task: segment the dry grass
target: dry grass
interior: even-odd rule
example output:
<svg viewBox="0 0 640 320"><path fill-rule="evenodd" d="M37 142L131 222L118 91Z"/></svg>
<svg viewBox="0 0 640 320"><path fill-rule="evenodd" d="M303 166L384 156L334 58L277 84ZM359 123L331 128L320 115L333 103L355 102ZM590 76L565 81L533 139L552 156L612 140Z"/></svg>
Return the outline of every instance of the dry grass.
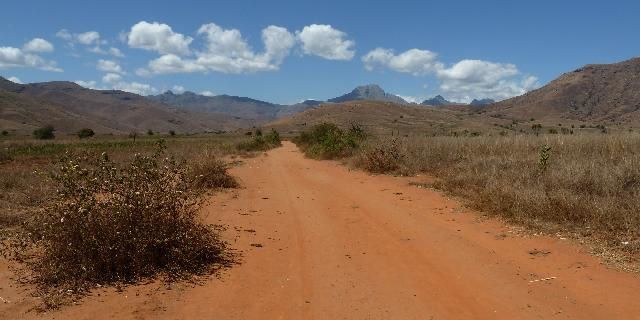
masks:
<svg viewBox="0 0 640 320"><path fill-rule="evenodd" d="M543 135L539 137L527 135L500 137L449 137L407 138L400 140L401 159L396 167L387 166L397 173L411 174L421 172L426 172L438 178L434 186L464 198L475 208L504 217L511 221L538 228L542 226L548 230L561 230L573 232L604 243L608 247L622 250L632 254L640 254L640 135L630 134ZM354 163L366 169L371 164L366 153L389 147L389 142L383 139L369 142Z"/></svg>
<svg viewBox="0 0 640 320"><path fill-rule="evenodd" d="M54 308L99 284L127 283L161 275L168 279L180 279L207 272L214 265L227 264L228 256L223 243L218 240L217 227L201 223L198 212L201 197L207 190L235 187L239 184L227 173L228 165L222 157L249 154L238 151L237 144L248 139L240 136L201 136L169 139L162 143L161 153L157 146L161 139L126 139L119 137L104 137L86 142L73 139L60 141L8 140L2 141L3 160L0 164L0 253L20 263L27 278L38 286L46 308Z"/></svg>

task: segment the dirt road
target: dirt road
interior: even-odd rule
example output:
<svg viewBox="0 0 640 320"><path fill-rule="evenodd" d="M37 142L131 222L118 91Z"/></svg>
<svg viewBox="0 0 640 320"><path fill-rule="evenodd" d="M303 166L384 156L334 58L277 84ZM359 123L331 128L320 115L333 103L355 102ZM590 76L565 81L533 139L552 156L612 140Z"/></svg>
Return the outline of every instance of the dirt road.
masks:
<svg viewBox="0 0 640 320"><path fill-rule="evenodd" d="M230 225L226 235L234 247L243 251L243 263L198 286L178 285L167 288L156 283L126 288L120 294L111 289L96 292L79 305L44 314L26 311L33 300L14 287L0 288L0 296L13 301L0 305L2 318L111 319L503 319L640 319L640 276L607 269L581 247L558 238L516 236L508 226L495 221L485 220L439 193L409 185L407 179L369 175L348 169L334 162L306 160L291 142L282 147L249 161L232 171L242 181L243 189L216 195L207 210L208 221Z"/></svg>

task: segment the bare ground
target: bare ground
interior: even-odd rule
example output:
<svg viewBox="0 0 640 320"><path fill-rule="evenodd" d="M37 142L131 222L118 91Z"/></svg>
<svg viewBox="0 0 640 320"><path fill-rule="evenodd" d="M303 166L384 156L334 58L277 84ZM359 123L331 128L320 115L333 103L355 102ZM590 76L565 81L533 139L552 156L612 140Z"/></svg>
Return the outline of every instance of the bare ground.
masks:
<svg viewBox="0 0 640 320"><path fill-rule="evenodd" d="M409 185L407 179L384 176L370 176L362 172L352 172L337 163L306 160L293 144L285 142L283 146L233 169L232 173L240 178L245 189L216 195L206 210L208 222L229 224L225 235L232 245L243 252L242 264L222 272L218 278L206 279L201 285L175 284L170 287L157 283L126 287L120 293L113 289L98 289L78 305L64 307L60 310L44 313L29 311L38 300L29 296L29 288L14 285L5 262L0 263L0 314L1 319L378 319L640 319L639 295L640 279L637 275L609 269L582 247L559 238L517 236L509 226L493 220L486 220L439 193Z"/></svg>

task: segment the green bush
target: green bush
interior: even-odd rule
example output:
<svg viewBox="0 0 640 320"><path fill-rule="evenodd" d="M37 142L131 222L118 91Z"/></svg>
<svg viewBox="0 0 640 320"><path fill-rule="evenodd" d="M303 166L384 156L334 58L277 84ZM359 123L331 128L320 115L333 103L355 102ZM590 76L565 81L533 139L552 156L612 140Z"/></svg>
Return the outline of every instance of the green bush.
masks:
<svg viewBox="0 0 640 320"><path fill-rule="evenodd" d="M33 134L36 139L46 140L47 139L52 139L55 137L54 132L55 130L53 126L46 126L37 129L33 131Z"/></svg>
<svg viewBox="0 0 640 320"><path fill-rule="evenodd" d="M79 130L77 134L80 139L91 137L95 135L95 133L92 129L86 128L82 128L84 129Z"/></svg>
<svg viewBox="0 0 640 320"><path fill-rule="evenodd" d="M349 130L345 131L341 129L336 125L331 123L322 123L311 128L311 130L303 132L293 141L304 151L306 155L314 158L325 159L332 159L345 157L351 155L360 145L360 144L366 137L364 132L360 126L353 124Z"/></svg>
<svg viewBox="0 0 640 320"><path fill-rule="evenodd" d="M255 135L251 140L238 143L236 146L237 149L241 151L251 152L252 151L266 151L272 149L276 147L281 146L281 139L279 134L276 130L272 129L267 135Z"/></svg>

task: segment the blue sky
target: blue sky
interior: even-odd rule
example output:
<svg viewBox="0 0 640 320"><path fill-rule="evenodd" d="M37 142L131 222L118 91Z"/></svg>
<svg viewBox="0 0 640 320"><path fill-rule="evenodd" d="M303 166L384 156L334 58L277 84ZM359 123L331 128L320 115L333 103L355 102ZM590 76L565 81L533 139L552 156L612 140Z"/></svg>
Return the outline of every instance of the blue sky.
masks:
<svg viewBox="0 0 640 320"><path fill-rule="evenodd" d="M343 93L360 84L377 83L390 92L418 100L438 94L457 101L488 97L502 99L525 92L546 83L563 73L589 63L609 63L628 59L640 54L640 3L633 1L399 1L379 2L365 1L153 1L14 1L3 3L0 13L0 75L25 82L60 80L80 81L83 85L96 88L116 88L146 94L160 93L167 89L248 96L278 103L293 103L307 98L326 99Z"/></svg>

